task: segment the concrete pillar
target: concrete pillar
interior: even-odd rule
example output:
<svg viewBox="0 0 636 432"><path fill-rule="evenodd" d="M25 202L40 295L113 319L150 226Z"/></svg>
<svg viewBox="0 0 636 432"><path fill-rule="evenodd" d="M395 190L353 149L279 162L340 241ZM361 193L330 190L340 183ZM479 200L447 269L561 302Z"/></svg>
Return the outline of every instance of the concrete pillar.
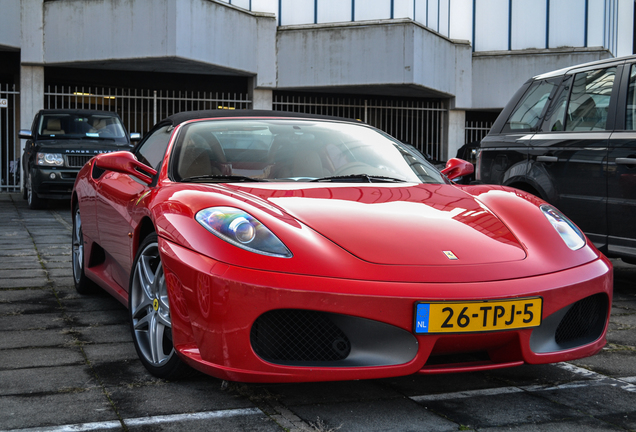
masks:
<svg viewBox="0 0 636 432"><path fill-rule="evenodd" d="M262 110L273 110L273 90L268 88L258 88L256 87L258 79L255 77L248 79L248 88L249 96L252 101L252 108Z"/></svg>
<svg viewBox="0 0 636 432"><path fill-rule="evenodd" d="M43 0L22 0L20 4L21 26L21 45L20 60L21 64L20 75L20 129L29 129L35 114L39 109L43 108L44 96L44 31Z"/></svg>
<svg viewBox="0 0 636 432"><path fill-rule="evenodd" d="M253 89L252 93L253 109L269 110L273 110L273 91L270 89Z"/></svg>
<svg viewBox="0 0 636 432"><path fill-rule="evenodd" d="M22 65L20 71L20 129L30 129L34 116L39 110L43 108L44 98L44 66L28 66Z"/></svg>
<svg viewBox="0 0 636 432"><path fill-rule="evenodd" d="M466 117L465 110L449 109L446 116L447 120L445 125L447 142L444 143L444 157L446 160L455 157L459 148L464 145L465 135L465 119Z"/></svg>
<svg viewBox="0 0 636 432"><path fill-rule="evenodd" d="M20 129L30 129L35 115L39 110L43 108L44 96L44 66L26 66L22 65L20 71ZM23 173L21 173L20 180L21 192L24 192L25 182ZM24 150L24 140L20 141L20 160L21 162Z"/></svg>

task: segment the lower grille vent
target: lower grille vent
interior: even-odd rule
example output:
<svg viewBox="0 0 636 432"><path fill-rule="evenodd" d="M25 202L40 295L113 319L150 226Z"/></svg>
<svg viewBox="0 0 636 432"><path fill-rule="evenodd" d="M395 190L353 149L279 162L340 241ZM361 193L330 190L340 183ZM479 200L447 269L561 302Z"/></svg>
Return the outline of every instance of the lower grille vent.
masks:
<svg viewBox="0 0 636 432"><path fill-rule="evenodd" d="M328 362L344 360L351 352L351 343L343 331L329 319L329 314L320 312L305 310L283 309L268 312L260 316L253 325L250 336L252 346L257 355L267 361L274 363L305 362Z"/></svg>
<svg viewBox="0 0 636 432"><path fill-rule="evenodd" d="M569 309L559 324L556 330L555 339L557 344L568 344L572 342L581 340L589 342L596 340L601 334L603 330L606 318L607 308L607 296L603 294L597 294L578 301Z"/></svg>

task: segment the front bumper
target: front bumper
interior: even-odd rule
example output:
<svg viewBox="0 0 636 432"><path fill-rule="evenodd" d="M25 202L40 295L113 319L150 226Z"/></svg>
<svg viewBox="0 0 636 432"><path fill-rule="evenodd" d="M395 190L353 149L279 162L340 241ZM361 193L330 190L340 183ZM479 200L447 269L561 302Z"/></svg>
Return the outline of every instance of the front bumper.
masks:
<svg viewBox="0 0 636 432"><path fill-rule="evenodd" d="M38 167L31 170L33 192L40 198L49 199L67 199L71 197L73 186L78 173L80 169L64 168L48 168Z"/></svg>
<svg viewBox="0 0 636 432"><path fill-rule="evenodd" d="M183 360L199 371L227 380L253 382L287 382L368 379L423 373L440 373L490 369L520 365L558 362L594 355L604 346L612 298L612 266L604 257L579 267L541 276L505 281L453 284L400 283L339 279L262 271L227 265L160 238L159 242L170 298L174 345ZM414 335L413 330L414 304L419 301L470 300L504 299L536 296L543 297L543 324L537 328L482 333ZM574 303L590 297L596 298L597 325L593 332L575 341L554 342L559 321L553 318L580 313ZM290 338L302 341L297 353L280 355L275 344L285 344ZM316 353L320 344L334 347L335 357L319 357ZM269 326L268 319L276 314L276 326ZM313 323L319 323L322 330L314 333ZM349 339L349 346L341 344L343 339Z"/></svg>

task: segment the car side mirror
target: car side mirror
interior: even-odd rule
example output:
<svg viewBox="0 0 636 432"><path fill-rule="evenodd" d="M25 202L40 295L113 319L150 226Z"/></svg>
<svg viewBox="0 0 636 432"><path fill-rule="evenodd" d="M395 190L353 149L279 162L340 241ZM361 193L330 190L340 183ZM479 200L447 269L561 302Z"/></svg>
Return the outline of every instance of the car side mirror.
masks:
<svg viewBox="0 0 636 432"><path fill-rule="evenodd" d="M452 158L446 163L446 167L440 172L447 176L451 180L472 174L474 171L474 167L471 163L461 159L456 158Z"/></svg>
<svg viewBox="0 0 636 432"><path fill-rule="evenodd" d="M141 134L136 132L132 132L134 133L130 133L130 140L133 141L140 141L141 139Z"/></svg>
<svg viewBox="0 0 636 432"><path fill-rule="evenodd" d="M33 136L31 130L19 130L19 138L22 139L31 139Z"/></svg>
<svg viewBox="0 0 636 432"><path fill-rule="evenodd" d="M127 151L117 151L119 152L105 153L95 156L95 165L99 168L120 173L133 175L149 185L153 181L152 177L156 175L157 171L150 167L138 161L134 155Z"/></svg>

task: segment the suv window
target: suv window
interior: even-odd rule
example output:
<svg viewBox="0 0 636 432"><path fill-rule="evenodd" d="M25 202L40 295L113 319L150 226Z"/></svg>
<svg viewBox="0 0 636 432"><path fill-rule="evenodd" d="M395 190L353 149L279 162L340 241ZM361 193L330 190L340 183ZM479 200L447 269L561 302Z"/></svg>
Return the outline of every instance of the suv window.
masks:
<svg viewBox="0 0 636 432"><path fill-rule="evenodd" d="M510 116L503 128L501 133L512 132L534 131L541 118L541 114L547 103L552 92L557 84L556 80L547 80L545 81L538 81L532 84Z"/></svg>
<svg viewBox="0 0 636 432"><path fill-rule="evenodd" d="M553 101L546 112L545 116L545 120L542 127L542 131L547 132L554 132L563 131L565 127L565 116L569 94L572 82L572 77L570 76L563 81L553 97Z"/></svg>
<svg viewBox="0 0 636 432"><path fill-rule="evenodd" d="M628 91L627 100L625 130L636 130L636 65L632 65L631 70Z"/></svg>
<svg viewBox="0 0 636 432"><path fill-rule="evenodd" d="M611 94L616 74L616 67L606 69L589 71L576 74L573 83L567 111L566 127L565 131L582 131L605 130L607 119Z"/></svg>
<svg viewBox="0 0 636 432"><path fill-rule="evenodd" d="M93 114L89 115L69 113L56 113L52 114L44 114L40 117L37 132L39 138L61 138L66 139L87 137L92 138L119 139L126 139L126 133L118 117L112 115L100 114Z"/></svg>

